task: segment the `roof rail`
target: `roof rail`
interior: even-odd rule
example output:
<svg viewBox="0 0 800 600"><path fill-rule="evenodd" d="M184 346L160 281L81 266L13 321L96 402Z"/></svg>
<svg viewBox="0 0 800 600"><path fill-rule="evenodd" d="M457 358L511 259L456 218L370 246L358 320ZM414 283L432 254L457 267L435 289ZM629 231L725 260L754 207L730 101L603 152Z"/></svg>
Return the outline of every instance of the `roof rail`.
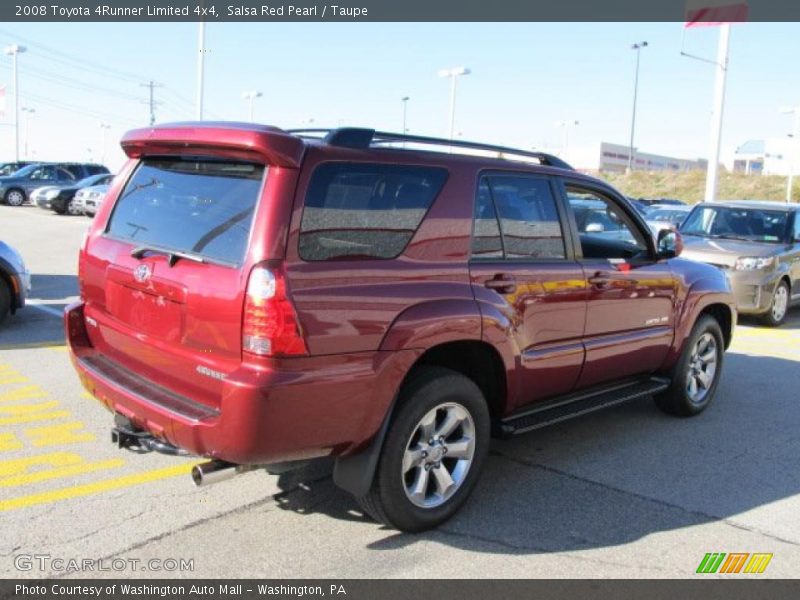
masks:
<svg viewBox="0 0 800 600"><path fill-rule="evenodd" d="M332 129L293 129L286 132L306 138L320 139L328 145L360 149L365 149L376 145L398 143L406 143L474 149L536 159L543 165L565 169L574 170L569 164L559 158L547 153L523 150L515 148L458 140L377 131L373 129L347 127Z"/></svg>

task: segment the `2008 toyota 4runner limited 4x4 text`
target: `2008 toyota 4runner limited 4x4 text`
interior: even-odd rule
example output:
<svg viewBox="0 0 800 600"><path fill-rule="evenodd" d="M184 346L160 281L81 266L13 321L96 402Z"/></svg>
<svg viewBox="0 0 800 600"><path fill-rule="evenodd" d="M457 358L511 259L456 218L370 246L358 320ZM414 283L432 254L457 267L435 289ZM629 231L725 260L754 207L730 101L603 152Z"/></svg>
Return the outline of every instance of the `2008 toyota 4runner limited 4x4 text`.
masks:
<svg viewBox="0 0 800 600"><path fill-rule="evenodd" d="M652 395L662 411L684 416L699 414L712 402L736 319L734 300L724 275L714 267L680 259L680 235L666 230L653 239L645 222L618 192L598 180L579 174L554 156L501 147L352 128L294 131L248 124L203 122L165 125L128 132L121 144L130 159L114 183L82 246L79 259L80 301L68 307L65 319L72 360L85 387L116 416L112 437L121 447L209 457L192 471L196 484L251 468L335 456L334 481L357 497L367 514L401 530L414 531L435 526L454 514L472 491L487 455L491 435L510 436L628 400Z"/></svg>

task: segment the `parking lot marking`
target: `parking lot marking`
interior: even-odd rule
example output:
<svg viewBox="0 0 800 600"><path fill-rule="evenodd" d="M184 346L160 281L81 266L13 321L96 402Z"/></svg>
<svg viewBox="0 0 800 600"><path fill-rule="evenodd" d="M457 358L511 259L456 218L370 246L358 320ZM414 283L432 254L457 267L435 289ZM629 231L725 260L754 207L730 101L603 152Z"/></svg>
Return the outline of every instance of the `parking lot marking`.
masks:
<svg viewBox="0 0 800 600"><path fill-rule="evenodd" d="M46 397L47 393L38 385L30 385L10 391L0 393L0 402L26 400Z"/></svg>
<svg viewBox="0 0 800 600"><path fill-rule="evenodd" d="M112 479L74 486L0 501L0 512L8 511L80 497L91 495L161 480L189 473L194 464L180 464Z"/></svg>
<svg viewBox="0 0 800 600"><path fill-rule="evenodd" d="M123 466L125 461L121 459L109 459L92 463L86 462L84 458L77 454L65 452L57 452L49 454L32 456L14 460L0 461L0 487L16 487L58 478L74 476ZM36 469L43 466L51 468L43 470Z"/></svg>
<svg viewBox="0 0 800 600"><path fill-rule="evenodd" d="M28 302L26 305L56 317L61 318L63 317L64 311L52 307L45 304L41 304L32 302Z"/></svg>
<svg viewBox="0 0 800 600"><path fill-rule="evenodd" d="M26 415L40 412L52 409L59 406L59 401L49 401L35 404L28 404L14 405L0 406L0 415Z"/></svg>
<svg viewBox="0 0 800 600"><path fill-rule="evenodd" d="M35 428L30 428L25 430L25 434L32 442L35 447L49 446L54 445L63 445L86 441L92 441L96 438L91 432L81 431L85 425L77 420L72 422L64 423Z"/></svg>
<svg viewBox="0 0 800 600"><path fill-rule="evenodd" d="M0 426L7 425L24 424L47 420L53 420L71 416L70 411L56 411L48 413L0 418Z"/></svg>
<svg viewBox="0 0 800 600"><path fill-rule="evenodd" d="M11 451L18 450L23 448L22 442L18 439L14 433L0 433L0 452L7 451Z"/></svg>
<svg viewBox="0 0 800 600"><path fill-rule="evenodd" d="M23 349L36 349L43 348L65 350L65 342L61 340L47 340L49 341L25 343L18 343L6 345L0 345L0 351Z"/></svg>

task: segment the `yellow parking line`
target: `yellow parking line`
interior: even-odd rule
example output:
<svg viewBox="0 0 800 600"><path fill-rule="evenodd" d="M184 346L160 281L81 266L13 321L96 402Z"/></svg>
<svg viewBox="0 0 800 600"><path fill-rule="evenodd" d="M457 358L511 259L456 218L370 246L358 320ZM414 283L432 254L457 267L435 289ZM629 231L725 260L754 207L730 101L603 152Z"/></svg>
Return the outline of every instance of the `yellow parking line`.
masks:
<svg viewBox="0 0 800 600"><path fill-rule="evenodd" d="M60 340L49 340L51 341L24 343L20 343L0 345L0 351L20 349L31 349L44 348L61 351L66 349L65 341Z"/></svg>
<svg viewBox="0 0 800 600"><path fill-rule="evenodd" d="M194 464L181 464L112 479L29 495L0 501L0 512L6 511L96 494L118 489L161 480L180 475L184 475L190 471Z"/></svg>

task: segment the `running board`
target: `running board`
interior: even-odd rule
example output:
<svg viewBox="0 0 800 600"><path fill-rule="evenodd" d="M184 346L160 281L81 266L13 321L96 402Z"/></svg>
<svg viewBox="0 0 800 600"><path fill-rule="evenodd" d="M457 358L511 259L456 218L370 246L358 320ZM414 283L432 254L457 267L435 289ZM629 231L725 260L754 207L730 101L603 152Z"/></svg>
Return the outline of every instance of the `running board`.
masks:
<svg viewBox="0 0 800 600"><path fill-rule="evenodd" d="M548 402L500 421L499 432L500 437L508 437L527 432L602 409L661 392L669 387L670 381L665 378L652 377L648 379L601 389L591 392L582 392Z"/></svg>

